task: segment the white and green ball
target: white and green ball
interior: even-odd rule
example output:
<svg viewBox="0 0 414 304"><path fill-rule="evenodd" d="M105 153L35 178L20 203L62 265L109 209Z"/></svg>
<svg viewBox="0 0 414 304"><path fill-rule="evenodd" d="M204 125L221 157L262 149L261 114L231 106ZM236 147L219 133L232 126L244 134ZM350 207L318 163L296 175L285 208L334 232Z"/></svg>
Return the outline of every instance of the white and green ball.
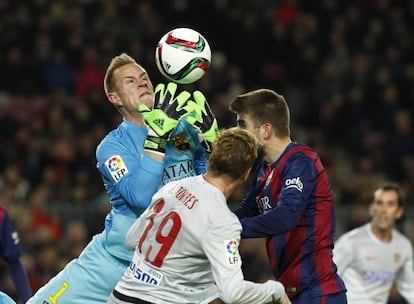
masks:
<svg viewBox="0 0 414 304"><path fill-rule="evenodd" d="M189 84L197 81L203 77L211 62L211 50L208 41L199 32L189 28L176 28L165 34L160 40L156 48L155 56L156 64L161 74L171 81L181 84Z"/></svg>

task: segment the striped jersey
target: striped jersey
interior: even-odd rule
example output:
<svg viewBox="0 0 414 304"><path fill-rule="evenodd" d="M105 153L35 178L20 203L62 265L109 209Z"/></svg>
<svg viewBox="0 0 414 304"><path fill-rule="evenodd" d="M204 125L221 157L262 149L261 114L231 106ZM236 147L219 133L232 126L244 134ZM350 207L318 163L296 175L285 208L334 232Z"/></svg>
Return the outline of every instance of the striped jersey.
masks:
<svg viewBox="0 0 414 304"><path fill-rule="evenodd" d="M347 296L349 303L356 304L383 304L387 303L392 285L394 281L399 292L406 300L410 304L414 304L414 280L413 257L413 248L409 239L396 230L392 231L392 240L387 243L381 242L373 233L369 222L344 234L335 242L334 259L338 267L338 271L345 283L347 288Z"/></svg>
<svg viewBox="0 0 414 304"><path fill-rule="evenodd" d="M257 173L257 177L239 207L235 212L240 219L243 227L242 238L250 238L267 237L267 251L275 278L284 284L288 295L291 299L302 290L306 290L314 297L346 291L343 282L337 273L336 266L332 259L332 251L335 234L335 213L332 198L332 193L326 172L317 154L307 146L294 142L289 145L278 159L272 165L260 164Z"/></svg>

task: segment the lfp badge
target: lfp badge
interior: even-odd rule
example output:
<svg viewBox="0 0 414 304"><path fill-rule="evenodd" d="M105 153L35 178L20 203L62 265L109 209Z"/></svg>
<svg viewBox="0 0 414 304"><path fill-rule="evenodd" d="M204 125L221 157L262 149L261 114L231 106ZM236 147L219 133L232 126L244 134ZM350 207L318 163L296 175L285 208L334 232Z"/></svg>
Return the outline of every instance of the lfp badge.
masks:
<svg viewBox="0 0 414 304"><path fill-rule="evenodd" d="M111 157L105 162L105 164L114 180L117 182L124 176L128 173L128 170L120 155L116 155Z"/></svg>
<svg viewBox="0 0 414 304"><path fill-rule="evenodd" d="M238 249L239 244L237 240L226 240L225 242L224 240L226 251L226 256L229 263L230 264L238 264L240 261L240 257Z"/></svg>

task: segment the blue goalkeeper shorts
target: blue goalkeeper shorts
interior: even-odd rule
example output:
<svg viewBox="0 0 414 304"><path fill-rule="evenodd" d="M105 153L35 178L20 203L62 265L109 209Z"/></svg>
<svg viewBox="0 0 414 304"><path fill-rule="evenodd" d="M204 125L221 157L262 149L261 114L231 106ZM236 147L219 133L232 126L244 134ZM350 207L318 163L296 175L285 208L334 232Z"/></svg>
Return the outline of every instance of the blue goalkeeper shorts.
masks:
<svg viewBox="0 0 414 304"><path fill-rule="evenodd" d="M26 304L63 304L67 303L74 304L101 304L106 302L116 284L122 276L129 264L129 261L124 261L117 259L108 253L103 247L102 242L104 237L102 233L94 236L92 240L87 246L79 257L68 263L64 269L53 278L44 286L38 290L32 298L30 298Z"/></svg>
<svg viewBox="0 0 414 304"><path fill-rule="evenodd" d="M17 303L6 294L5 293L0 291L0 304L15 304Z"/></svg>

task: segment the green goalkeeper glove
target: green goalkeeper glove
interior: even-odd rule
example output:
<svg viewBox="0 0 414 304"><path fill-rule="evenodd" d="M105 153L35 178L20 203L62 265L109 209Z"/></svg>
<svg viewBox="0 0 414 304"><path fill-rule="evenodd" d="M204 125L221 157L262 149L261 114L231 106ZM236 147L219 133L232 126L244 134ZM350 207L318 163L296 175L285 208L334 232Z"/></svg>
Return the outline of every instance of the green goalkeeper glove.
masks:
<svg viewBox="0 0 414 304"><path fill-rule="evenodd" d="M142 115L146 123L151 129L144 143L144 148L154 151L165 153L166 143L171 132L178 125L178 119L187 112L184 107L191 96L190 92L182 91L176 97L177 83L169 82L166 87L162 82L156 86L154 93L154 106L152 110L143 104L139 105L138 109Z"/></svg>
<svg viewBox="0 0 414 304"><path fill-rule="evenodd" d="M212 145L216 139L219 133L218 128L218 124L217 120L215 116L212 112L210 107L204 95L199 91L193 91L193 100L189 101L185 107L186 111L191 115L185 115L184 117L187 121L189 123L195 127L202 136L202 142L201 142L207 153L211 153Z"/></svg>

